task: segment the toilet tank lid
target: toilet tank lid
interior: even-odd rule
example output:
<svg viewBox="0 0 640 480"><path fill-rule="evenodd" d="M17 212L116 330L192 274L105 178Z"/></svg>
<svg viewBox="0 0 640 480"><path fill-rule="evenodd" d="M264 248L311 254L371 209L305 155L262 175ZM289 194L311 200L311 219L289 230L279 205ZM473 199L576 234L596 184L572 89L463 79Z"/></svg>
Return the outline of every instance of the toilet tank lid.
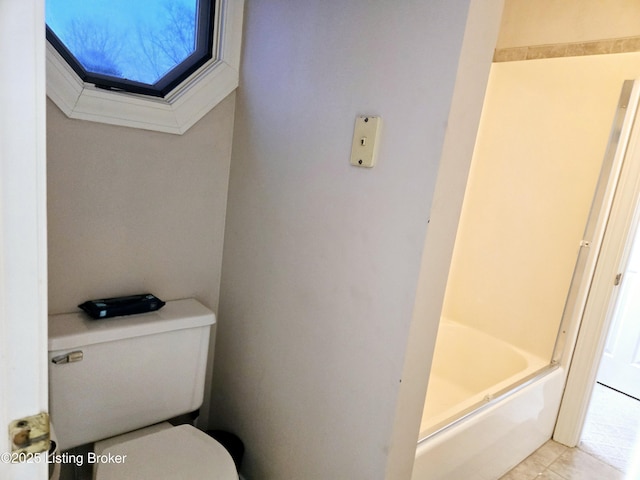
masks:
<svg viewBox="0 0 640 480"><path fill-rule="evenodd" d="M50 315L48 324L49 330L48 350L53 351L70 349L92 344L100 343L189 328L211 325L215 323L215 317L214 313L195 299L184 299L180 300L168 301L162 309L149 313L98 320L91 319L85 312Z"/></svg>

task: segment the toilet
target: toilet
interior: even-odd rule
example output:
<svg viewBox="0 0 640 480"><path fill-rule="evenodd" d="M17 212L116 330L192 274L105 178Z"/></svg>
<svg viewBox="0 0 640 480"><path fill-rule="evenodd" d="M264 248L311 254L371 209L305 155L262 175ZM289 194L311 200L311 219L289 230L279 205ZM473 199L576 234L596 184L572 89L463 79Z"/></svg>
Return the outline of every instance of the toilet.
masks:
<svg viewBox="0 0 640 480"><path fill-rule="evenodd" d="M56 433L58 451L62 452L81 445L94 444L93 451L87 455L86 462L92 464L95 480L187 479L239 480L233 458L219 442L190 424L173 425L166 420L198 410L203 402L205 373L211 327L215 324L215 314L194 299L168 301L163 309L150 313L94 321L82 312L49 316L49 383L50 417Z"/></svg>

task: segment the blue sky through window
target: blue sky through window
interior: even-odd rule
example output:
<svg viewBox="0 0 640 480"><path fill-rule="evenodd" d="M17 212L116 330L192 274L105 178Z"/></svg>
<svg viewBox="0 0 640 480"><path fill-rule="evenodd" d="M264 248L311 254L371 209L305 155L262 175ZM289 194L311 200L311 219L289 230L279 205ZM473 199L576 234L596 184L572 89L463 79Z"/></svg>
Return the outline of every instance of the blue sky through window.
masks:
<svg viewBox="0 0 640 480"><path fill-rule="evenodd" d="M197 0L46 0L46 23L87 71L152 85L189 56L196 48Z"/></svg>

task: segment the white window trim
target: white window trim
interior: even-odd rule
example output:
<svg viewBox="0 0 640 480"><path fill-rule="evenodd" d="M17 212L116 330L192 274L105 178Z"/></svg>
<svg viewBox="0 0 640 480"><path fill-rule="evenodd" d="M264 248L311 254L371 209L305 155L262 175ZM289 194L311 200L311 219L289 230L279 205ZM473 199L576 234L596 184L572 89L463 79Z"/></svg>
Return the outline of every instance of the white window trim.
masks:
<svg viewBox="0 0 640 480"><path fill-rule="evenodd" d="M182 134L238 87L244 0L217 0L216 5L216 21L213 58L201 67L164 98L100 89L91 84L85 84L51 44L47 43L47 95L67 116L71 118L177 134Z"/></svg>

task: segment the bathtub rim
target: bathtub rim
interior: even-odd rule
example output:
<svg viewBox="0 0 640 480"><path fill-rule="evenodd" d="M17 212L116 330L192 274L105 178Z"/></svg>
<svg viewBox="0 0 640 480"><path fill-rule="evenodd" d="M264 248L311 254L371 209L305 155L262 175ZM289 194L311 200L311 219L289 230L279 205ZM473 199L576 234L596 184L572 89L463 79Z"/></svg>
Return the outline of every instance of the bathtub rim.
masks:
<svg viewBox="0 0 640 480"><path fill-rule="evenodd" d="M441 316L430 373L442 378L450 379L471 392L470 396L493 389L498 385L504 385L505 380L520 376L523 372L532 373L532 366L539 366L548 363L547 359L472 325L451 318L447 316ZM490 368L493 372L497 369L503 370L503 372L490 381L483 381L484 386L480 387L470 384L465 374L460 375L459 362L461 351L468 358L469 352L473 353L472 357L479 360L482 365L490 357ZM483 369L480 377L485 378L486 374ZM446 365L454 364L455 368L451 369ZM507 372L504 364L510 365ZM522 365L515 366L516 361ZM462 371L467 373L469 368Z"/></svg>
<svg viewBox="0 0 640 480"><path fill-rule="evenodd" d="M484 354L487 346L505 354L512 355L523 361L524 367L509 374L478 389L462 382L460 386L469 391L468 395L443 409L432 412L426 418L429 395L433 384L428 385L418 437L418 442L428 438L446 428L451 424L467 419L475 411L488 406L495 400L502 398L513 389L520 388L544 373L548 369L559 363L550 358L544 358L482 330L445 315L441 315L433 357L443 357L445 352L438 350L438 346L443 344L451 346L449 342L451 333L457 336L461 334L467 339L472 335L474 349L478 344L485 347L482 351L474 352L478 355ZM430 375L440 378L449 379L446 372L437 371L435 359L431 366ZM491 357L494 362L503 360L502 353L496 357L492 352ZM455 343L453 348L468 348L464 342L460 345ZM449 336L441 336L447 331ZM458 378L454 372L454 380ZM455 361L450 357L448 361Z"/></svg>
<svg viewBox="0 0 640 480"><path fill-rule="evenodd" d="M555 425L561 396L566 378L566 369L561 365L541 378L487 408L467 419L416 446L414 466L410 480L449 480L453 478L463 478L469 480L484 480L500 478L551 438Z"/></svg>
<svg viewBox="0 0 640 480"><path fill-rule="evenodd" d="M486 410L516 394L527 387L549 375L561 366L557 361L553 360L551 362L519 380L499 390L494 394L489 394L483 397L481 401L476 402L468 407L461 410L457 413L439 422L424 432L420 431L418 442L418 446L451 429L463 422L483 413Z"/></svg>

